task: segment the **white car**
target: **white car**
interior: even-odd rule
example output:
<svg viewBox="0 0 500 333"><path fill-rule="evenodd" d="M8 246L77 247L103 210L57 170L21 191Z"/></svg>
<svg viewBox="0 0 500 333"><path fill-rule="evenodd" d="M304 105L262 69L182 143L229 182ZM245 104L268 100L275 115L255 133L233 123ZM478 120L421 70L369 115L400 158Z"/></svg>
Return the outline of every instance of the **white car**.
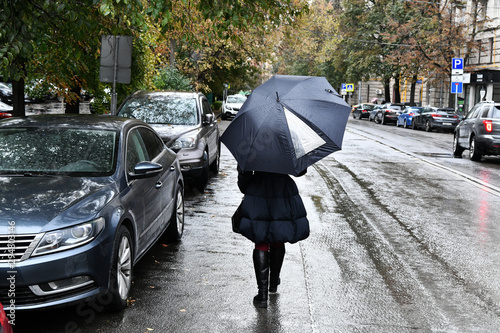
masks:
<svg viewBox="0 0 500 333"><path fill-rule="evenodd" d="M224 120L229 118L232 117L236 116L236 115L246 100L246 96L239 94L235 95L229 95L224 103L223 103L221 116Z"/></svg>

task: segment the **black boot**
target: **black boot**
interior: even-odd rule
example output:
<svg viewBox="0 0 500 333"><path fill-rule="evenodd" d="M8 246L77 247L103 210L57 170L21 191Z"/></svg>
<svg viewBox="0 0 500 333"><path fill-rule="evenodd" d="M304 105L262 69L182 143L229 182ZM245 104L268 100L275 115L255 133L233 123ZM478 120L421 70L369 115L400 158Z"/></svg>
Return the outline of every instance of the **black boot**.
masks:
<svg viewBox="0 0 500 333"><path fill-rule="evenodd" d="M269 292L273 293L277 293L277 288L280 283L280 273L285 254L285 246L281 246L283 247L275 248L271 247L270 252L270 273Z"/></svg>
<svg viewBox="0 0 500 333"><path fill-rule="evenodd" d="M255 306L262 308L267 308L268 292L269 270L269 252L254 249L253 254L253 259L258 288L258 294L254 297L253 301Z"/></svg>

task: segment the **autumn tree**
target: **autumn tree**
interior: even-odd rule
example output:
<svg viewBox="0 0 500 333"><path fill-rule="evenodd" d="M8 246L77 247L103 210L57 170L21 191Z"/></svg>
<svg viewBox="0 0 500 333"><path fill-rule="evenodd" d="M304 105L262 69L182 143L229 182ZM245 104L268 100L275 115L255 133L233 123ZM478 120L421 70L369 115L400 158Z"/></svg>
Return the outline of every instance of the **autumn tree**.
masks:
<svg viewBox="0 0 500 333"><path fill-rule="evenodd" d="M192 56L201 55L206 59L222 54L220 46L233 47L226 40L237 43L251 28L259 27L259 33L274 29L283 22L291 22L307 6L298 0L285 0L278 2L274 0L239 1L221 0L175 0L171 1L155 0L84 0L76 1L68 0L56 1L34 0L0 0L1 9L0 16L0 71L5 80L13 80L14 100L14 116L24 116L24 81L27 77L40 75L54 83L64 91L70 91L85 86L91 89L98 86L99 37L103 34L124 34L133 36L135 54L132 71L132 81L138 86L152 85L151 75L155 73L154 65L157 60L153 52L163 41L156 36L168 36L172 42L191 42ZM216 66L212 64L204 68L195 60L199 69L197 82L202 82ZM209 39L214 52L207 52L202 41ZM246 61L251 55L239 56ZM225 63L225 68L232 68Z"/></svg>

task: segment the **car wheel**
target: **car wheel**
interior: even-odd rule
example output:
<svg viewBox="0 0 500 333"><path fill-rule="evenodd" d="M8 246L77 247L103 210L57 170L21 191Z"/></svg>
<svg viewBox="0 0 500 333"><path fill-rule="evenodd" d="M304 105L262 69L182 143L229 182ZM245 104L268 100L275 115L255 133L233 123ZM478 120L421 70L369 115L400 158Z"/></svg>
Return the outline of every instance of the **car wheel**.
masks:
<svg viewBox="0 0 500 333"><path fill-rule="evenodd" d="M110 289L108 293L110 300L108 307L111 310L121 310L127 306L127 301L131 287L133 267L133 247L129 230L125 226L121 225L118 230L116 239L113 246L113 257L111 269L111 280Z"/></svg>
<svg viewBox="0 0 500 333"><path fill-rule="evenodd" d="M226 120L227 118L226 114L223 112L221 114L221 118L222 120Z"/></svg>
<svg viewBox="0 0 500 333"><path fill-rule="evenodd" d="M470 143L469 154L469 156L470 160L475 161L480 161L482 156L477 148L477 143L475 137L476 136L473 136Z"/></svg>
<svg viewBox="0 0 500 333"><path fill-rule="evenodd" d="M220 167L220 142L218 145L216 157L215 159L210 166L210 170L215 174L218 174Z"/></svg>
<svg viewBox="0 0 500 333"><path fill-rule="evenodd" d="M165 239L168 241L180 241L183 235L184 225L184 197L182 187L179 185L177 189L175 201L175 208L170 219L169 225L165 233Z"/></svg>
<svg viewBox="0 0 500 333"><path fill-rule="evenodd" d="M204 162L201 175L195 180L195 184L196 188L201 192L205 192L204 191L208 183L209 175L209 159L208 152L204 152Z"/></svg>
<svg viewBox="0 0 500 333"><path fill-rule="evenodd" d="M406 119L405 119L403 124L403 128L407 129L408 127Z"/></svg>
<svg viewBox="0 0 500 333"><path fill-rule="evenodd" d="M432 131L432 127L429 120L427 120L425 124L425 130L426 132L430 132Z"/></svg>
<svg viewBox="0 0 500 333"><path fill-rule="evenodd" d="M453 146L453 156L456 157L461 158L464 150L459 144L458 139L458 134L456 134L454 135Z"/></svg>

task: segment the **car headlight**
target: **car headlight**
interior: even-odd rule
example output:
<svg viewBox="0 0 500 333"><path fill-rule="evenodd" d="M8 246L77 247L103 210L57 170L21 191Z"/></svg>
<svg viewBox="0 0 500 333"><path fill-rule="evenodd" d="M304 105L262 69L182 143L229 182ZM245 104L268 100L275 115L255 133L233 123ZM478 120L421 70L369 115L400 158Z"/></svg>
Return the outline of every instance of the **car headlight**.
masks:
<svg viewBox="0 0 500 333"><path fill-rule="evenodd" d="M225 106L226 110L228 110L232 111L234 109L230 106L226 106L228 105Z"/></svg>
<svg viewBox="0 0 500 333"><path fill-rule="evenodd" d="M33 255L39 255L61 251L80 246L89 242L95 238L104 228L105 223L104 218L100 217L92 221L80 224L69 228L61 229L45 233L35 250L33 251Z"/></svg>
<svg viewBox="0 0 500 333"><path fill-rule="evenodd" d="M175 150L178 150L182 148L194 148L197 144L198 130L196 131L190 132L179 137L173 144L171 148Z"/></svg>

